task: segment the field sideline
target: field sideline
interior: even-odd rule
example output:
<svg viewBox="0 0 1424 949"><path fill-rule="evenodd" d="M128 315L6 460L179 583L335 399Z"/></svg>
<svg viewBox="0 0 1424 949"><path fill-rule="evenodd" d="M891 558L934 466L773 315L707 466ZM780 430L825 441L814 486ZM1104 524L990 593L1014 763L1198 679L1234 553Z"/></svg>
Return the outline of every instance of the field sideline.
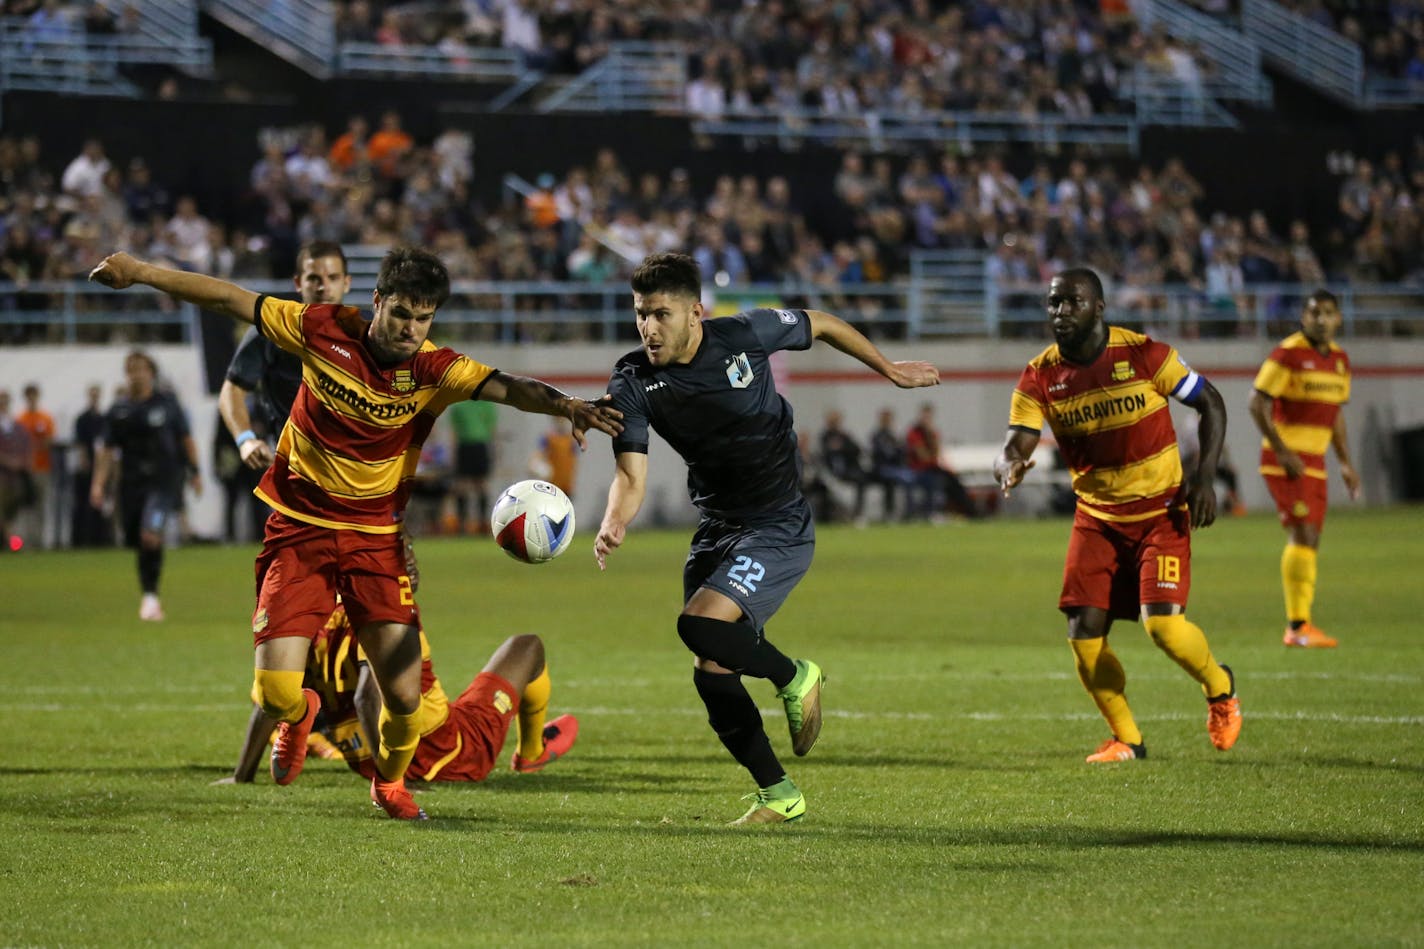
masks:
<svg viewBox="0 0 1424 949"><path fill-rule="evenodd" d="M828 673L823 739L807 759L793 759L770 685L751 683L776 748L809 798L808 816L796 826L746 831L727 828L751 787L708 730L690 681L690 661L673 629L688 531L636 532L599 575L587 525L566 557L540 569L511 562L486 539L422 541L422 609L445 690L457 695L505 634L536 631L547 640L554 688L550 714L577 713L582 733L572 755L538 776L497 771L483 786L438 786L417 796L433 820L417 827L384 820L366 801L364 785L339 766L315 760L295 785L209 786L231 768L248 713L253 548L191 548L170 552L164 586L165 624L140 624L131 554L119 551L5 556L0 702L7 726L0 776L0 945L874 945L1311 946L1424 945L1424 637L1420 637L1424 508L1332 512L1322 550L1316 620L1343 643L1334 652L1283 649L1278 564L1284 534L1267 514L1225 520L1196 538L1191 615L1236 672L1246 720L1238 748L1223 755L1207 743L1200 691L1134 624L1119 624L1113 638L1152 757L1143 762L1090 768L1081 761L1108 733L1076 678L1055 605L1068 520L821 530L816 565L768 631L787 653L815 658Z"/></svg>

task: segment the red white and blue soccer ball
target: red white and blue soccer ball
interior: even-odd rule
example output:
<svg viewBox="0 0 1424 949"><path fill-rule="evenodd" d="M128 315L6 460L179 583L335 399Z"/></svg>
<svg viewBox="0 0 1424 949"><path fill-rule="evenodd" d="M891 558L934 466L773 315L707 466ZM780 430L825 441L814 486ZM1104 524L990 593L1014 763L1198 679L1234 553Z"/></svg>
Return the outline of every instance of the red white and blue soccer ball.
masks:
<svg viewBox="0 0 1424 949"><path fill-rule="evenodd" d="M491 517L491 532L497 543L509 556L526 563L536 564L548 562L563 553L571 545L575 530L575 516L572 502L557 486L542 480L525 480L510 486L500 495L493 507Z"/></svg>

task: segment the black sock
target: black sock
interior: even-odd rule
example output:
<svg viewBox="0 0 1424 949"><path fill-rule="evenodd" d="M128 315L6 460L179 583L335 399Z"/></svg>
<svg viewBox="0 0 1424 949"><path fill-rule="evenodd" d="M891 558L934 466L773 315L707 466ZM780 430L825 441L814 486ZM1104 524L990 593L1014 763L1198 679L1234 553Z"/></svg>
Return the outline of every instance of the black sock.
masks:
<svg viewBox="0 0 1424 949"><path fill-rule="evenodd" d="M720 665L737 673L770 680L778 689L784 688L796 675L796 664L763 638L761 631L753 629L749 624L728 622L705 617L683 614L678 619L678 634L690 650L697 656L714 661Z"/></svg>
<svg viewBox="0 0 1424 949"><path fill-rule="evenodd" d="M151 549L140 547L137 554L138 571L142 592L156 595L158 591L159 581L163 560L163 548Z"/></svg>
<svg viewBox="0 0 1424 949"><path fill-rule="evenodd" d="M1294 620L1289 623L1291 631L1297 631L1305 625L1305 621L1301 620Z"/></svg>
<svg viewBox="0 0 1424 949"><path fill-rule="evenodd" d="M747 769L759 788L771 787L786 776L773 752L763 728L759 711L737 675L711 673L696 669L693 676L695 686L708 711L708 721L724 745L738 763Z"/></svg>

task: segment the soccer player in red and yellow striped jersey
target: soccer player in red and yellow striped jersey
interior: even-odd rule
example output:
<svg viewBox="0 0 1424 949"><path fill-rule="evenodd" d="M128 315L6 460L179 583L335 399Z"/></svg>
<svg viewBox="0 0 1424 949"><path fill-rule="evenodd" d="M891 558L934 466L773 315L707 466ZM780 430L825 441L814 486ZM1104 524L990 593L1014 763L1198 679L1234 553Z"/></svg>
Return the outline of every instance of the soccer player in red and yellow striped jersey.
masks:
<svg viewBox="0 0 1424 949"><path fill-rule="evenodd" d="M513 720L518 722L517 748L511 760L510 769L523 774L538 771L567 753L577 738L578 723L573 715L564 715L544 724L551 688L542 639L532 634L511 636L498 648L469 686L454 701L448 699L433 667L428 639L421 629L421 701L420 738L406 776L421 781L482 781L491 770ZM352 770L370 780L375 768L369 736L377 733L380 702L372 676L344 607L339 606L311 643L304 684L321 695L322 720L313 735L332 745ZM215 784L252 783L268 739L278 723L255 705L234 772Z"/></svg>
<svg viewBox="0 0 1424 949"><path fill-rule="evenodd" d="M1289 537L1280 561L1287 619L1283 641L1288 647L1331 648L1338 643L1311 622L1311 612L1315 592L1317 553L1327 505L1326 449L1332 446L1340 463L1341 475L1352 499L1359 496L1360 480L1351 462L1343 406L1349 400L1351 379L1348 355L1333 340L1343 322L1337 299L1329 291L1317 290L1307 298L1301 317L1301 330L1282 341L1271 353L1257 373L1249 410L1262 434L1260 469Z"/></svg>
<svg viewBox="0 0 1424 949"><path fill-rule="evenodd" d="M994 471L1006 497L1035 463L1030 459L1047 422L1070 470L1078 505L1068 549L1059 606L1068 618L1068 633L1080 678L1113 732L1087 760L1092 764L1146 757L1145 743L1125 697L1125 672L1106 639L1114 619L1141 619L1153 641L1200 684L1208 703L1208 734L1214 746L1225 751L1235 743L1242 724L1233 673L1214 659L1203 632L1184 616L1190 583L1190 529L1210 525L1215 519L1214 479L1225 432L1225 409L1217 389L1185 364L1173 348L1143 335L1106 324L1102 284L1094 271L1080 268L1063 271L1052 279L1047 299L1048 315L1056 342L1026 366L1013 393L1008 434ZM1167 398L1176 398L1200 413L1201 456L1197 471L1185 486Z"/></svg>
<svg viewBox="0 0 1424 949"><path fill-rule="evenodd" d="M435 312L450 297L449 274L437 257L422 249L402 247L387 253L378 275L371 319L349 306L279 302L217 278L156 266L120 252L104 259L89 278L117 290L139 283L255 326L269 339L303 359L303 381L273 462L257 491L274 508L256 566L258 601L252 624L255 646L254 695L265 712L280 722L270 764L277 783L290 783L300 771L321 697L301 685L310 641L322 630L340 594L379 687L382 706L371 796L392 818L421 820L426 816L409 795L403 778L419 739L421 667L415 601L399 530L421 446L440 411L455 401L475 398L504 403L524 411L570 418L579 443L590 426L612 435L621 430L616 410L569 396L535 379L503 373L427 340Z"/></svg>

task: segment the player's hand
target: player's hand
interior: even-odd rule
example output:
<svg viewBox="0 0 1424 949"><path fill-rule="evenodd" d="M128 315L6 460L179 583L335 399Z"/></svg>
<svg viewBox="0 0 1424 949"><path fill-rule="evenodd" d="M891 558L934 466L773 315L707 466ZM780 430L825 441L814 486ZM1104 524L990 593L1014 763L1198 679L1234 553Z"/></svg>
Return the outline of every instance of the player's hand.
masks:
<svg viewBox="0 0 1424 949"><path fill-rule="evenodd" d="M592 427L612 437L623 431L622 419L624 414L612 407L613 396L606 394L591 402L576 398L570 399L570 417L573 423L573 436L581 448L586 448L585 431Z"/></svg>
<svg viewBox="0 0 1424 949"><path fill-rule="evenodd" d="M1346 487L1351 500L1358 500L1361 493L1361 479L1353 466L1349 463L1341 463L1340 467L1341 475Z"/></svg>
<svg viewBox="0 0 1424 949"><path fill-rule="evenodd" d="M996 461L994 467L994 476L1001 488L1004 498L1010 497L1012 489L1020 483L1028 470L1036 466L1036 461L1029 459L1018 459L1010 460L1001 455Z"/></svg>
<svg viewBox="0 0 1424 949"><path fill-rule="evenodd" d="M204 484L200 473L195 471L190 479L189 484L190 487L196 497L201 497Z"/></svg>
<svg viewBox="0 0 1424 949"><path fill-rule="evenodd" d="M595 556L600 570L606 570L606 557L623 543L626 532L626 525L604 522L600 527L595 543Z"/></svg>
<svg viewBox="0 0 1424 949"><path fill-rule="evenodd" d="M1305 465L1297 453L1290 449L1277 452L1277 458L1283 469L1286 477L1290 480L1295 480L1303 476L1305 472Z"/></svg>
<svg viewBox="0 0 1424 949"><path fill-rule="evenodd" d="M892 363L889 378L898 388L914 388L932 386L940 384L939 370L933 364L921 361L901 361Z"/></svg>
<svg viewBox="0 0 1424 949"><path fill-rule="evenodd" d="M116 290L124 289L133 285L136 281L142 265L137 259L126 253L120 252L108 256L95 267L88 276L90 280Z"/></svg>
<svg viewBox="0 0 1424 949"><path fill-rule="evenodd" d="M103 510L106 497L106 493L102 485L96 483L92 487L89 496L89 503L92 508L96 510Z"/></svg>
<svg viewBox="0 0 1424 949"><path fill-rule="evenodd" d="M1186 498L1189 510L1190 525L1192 529L1209 527L1216 519L1217 498L1213 481L1193 478L1188 487Z"/></svg>
<svg viewBox="0 0 1424 949"><path fill-rule="evenodd" d="M262 471L271 465L275 458L274 452L264 439L255 437L246 439L238 449L243 464L252 469Z"/></svg>

